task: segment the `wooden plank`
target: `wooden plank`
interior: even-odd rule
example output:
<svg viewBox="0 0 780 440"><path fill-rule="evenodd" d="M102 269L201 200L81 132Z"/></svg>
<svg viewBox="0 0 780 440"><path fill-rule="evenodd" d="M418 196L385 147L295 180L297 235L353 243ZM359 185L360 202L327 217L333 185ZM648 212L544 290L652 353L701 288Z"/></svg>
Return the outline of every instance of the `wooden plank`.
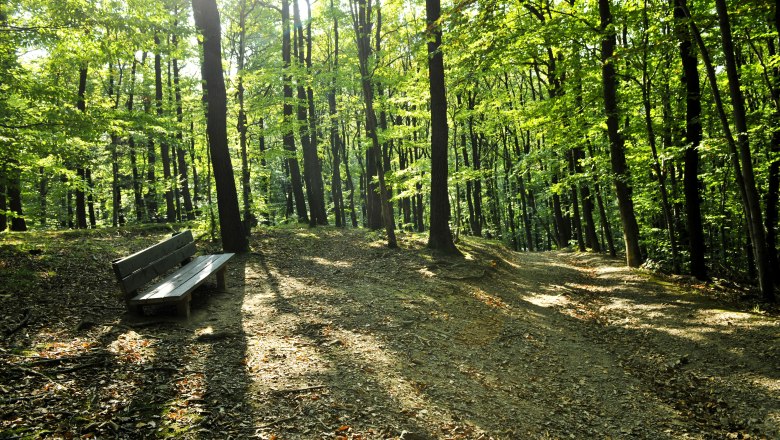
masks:
<svg viewBox="0 0 780 440"><path fill-rule="evenodd" d="M168 254L194 241L190 230L186 230L154 245L150 247L137 252L127 257L112 262L116 276L120 280L125 278L132 273L154 261L158 260Z"/></svg>
<svg viewBox="0 0 780 440"><path fill-rule="evenodd" d="M199 286L204 283L209 275L223 268L234 254L229 253L227 254L201 256L196 258L190 263L186 265L170 277L160 282L147 292L140 294L129 300L130 304L150 304L170 302L176 302Z"/></svg>
<svg viewBox="0 0 780 440"><path fill-rule="evenodd" d="M163 275L171 269L175 267L196 253L196 247L194 242L190 242L183 247L178 249L167 255L132 273L120 282L121 287L126 294L133 292L140 288L158 276Z"/></svg>

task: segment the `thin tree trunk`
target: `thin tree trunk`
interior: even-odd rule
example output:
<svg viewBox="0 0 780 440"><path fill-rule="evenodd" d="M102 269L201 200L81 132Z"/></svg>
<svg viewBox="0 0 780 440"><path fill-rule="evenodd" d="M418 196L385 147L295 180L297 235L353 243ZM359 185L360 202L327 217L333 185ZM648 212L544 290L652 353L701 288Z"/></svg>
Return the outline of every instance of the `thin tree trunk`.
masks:
<svg viewBox="0 0 780 440"><path fill-rule="evenodd" d="M336 90L339 71L339 43L338 16L335 12L334 4L333 0L330 0L330 8L333 13L333 31L334 45L331 83L328 91L327 96L331 126L330 127L330 135L332 162L331 189L334 206L334 211L335 223L337 227L344 227L344 204L340 168L341 157L340 154L340 146L342 141L339 134L339 129L336 98Z"/></svg>
<svg viewBox="0 0 780 440"><path fill-rule="evenodd" d="M298 223L309 223L301 176L295 144L292 116L293 111L292 102L293 97L290 72L291 60L291 40L290 33L289 0L282 0L282 8L281 12L283 32L282 56L284 65L283 92L284 103L283 108L283 144L287 154L287 166L289 170L292 190Z"/></svg>
<svg viewBox="0 0 780 440"><path fill-rule="evenodd" d="M715 0L720 27L721 38L725 59L735 127L737 131L737 145L745 189L746 201L746 209L748 216L758 277L759 288L765 300L774 301L775 297L772 276L760 203L760 198L757 191L749 142L745 105L735 58L729 18L725 0Z"/></svg>
<svg viewBox="0 0 780 440"><path fill-rule="evenodd" d="M175 209L173 197L173 192L171 188L171 163L169 147L167 140L163 139L160 142L160 154L163 167L164 195L166 206L166 220L169 222L175 222ZM159 36L156 32L154 38L155 45L157 49L155 53L154 60L155 90L155 104L156 114L159 120L163 117L164 113L163 108L163 97L161 44Z"/></svg>
<svg viewBox="0 0 780 440"><path fill-rule="evenodd" d="M241 175L244 229L249 232L254 222L254 218L251 211L251 200L250 173L247 149L247 117L245 109L244 96L245 91L244 86L245 53L246 25L247 9L246 0L241 0L239 6L239 35L237 85L237 97L239 106L238 113L237 129L239 136L239 146L241 154Z"/></svg>
<svg viewBox="0 0 780 440"><path fill-rule="evenodd" d="M389 198L389 192L385 182L381 148L378 140L376 113L373 106L373 91L372 76L368 65L371 52L370 38L371 32L371 4L363 0L357 0L357 5L352 4L354 26L358 49L358 54L360 69L362 90L365 104L366 130L372 142L370 149L373 154L372 160L376 165L379 186L380 200L388 247L393 248L397 246L393 213Z"/></svg>
<svg viewBox="0 0 780 440"><path fill-rule="evenodd" d="M182 100L180 82L180 71L177 58L173 58L174 89L176 106L176 114L178 126L176 135L178 143L176 151L178 166L178 174L177 178L181 191L186 219L191 221L195 219L195 215L192 198L190 194L188 168L186 161L186 155L183 134L183 115ZM173 35L172 39L174 47L177 47L178 39L176 35Z"/></svg>
<svg viewBox="0 0 780 440"><path fill-rule="evenodd" d="M634 212L629 170L626 161L624 139L619 129L616 76L613 57L616 40L609 0L599 0L599 8L601 29L604 34L601 44L602 78L607 129L610 142L610 154L612 169L620 214L626 251L626 260L629 267L638 267L643 262L639 245L639 230Z"/></svg>
<svg viewBox="0 0 780 440"><path fill-rule="evenodd" d="M77 168L77 175L80 180L76 188L76 216L77 220L76 224L79 229L87 229L87 221L86 204L84 188L86 185L86 171L83 165ZM85 97L88 69L86 65L80 68L79 73L79 83L77 99L77 109L83 113L86 113L86 104Z"/></svg>

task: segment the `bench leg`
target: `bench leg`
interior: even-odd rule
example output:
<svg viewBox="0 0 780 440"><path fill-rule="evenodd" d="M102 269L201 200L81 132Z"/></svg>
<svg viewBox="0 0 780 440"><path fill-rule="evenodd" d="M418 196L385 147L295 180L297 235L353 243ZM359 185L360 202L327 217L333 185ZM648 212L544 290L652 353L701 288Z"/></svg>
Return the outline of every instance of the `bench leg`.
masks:
<svg viewBox="0 0 780 440"><path fill-rule="evenodd" d="M224 266L223 268L218 271L217 271L216 275L217 281L217 287L219 291L223 292L227 291L226 284L226 280L225 278L227 266Z"/></svg>
<svg viewBox="0 0 780 440"><path fill-rule="evenodd" d="M180 316L184 316L187 319L191 318L190 317L190 298L188 297L178 303L177 304L177 311Z"/></svg>

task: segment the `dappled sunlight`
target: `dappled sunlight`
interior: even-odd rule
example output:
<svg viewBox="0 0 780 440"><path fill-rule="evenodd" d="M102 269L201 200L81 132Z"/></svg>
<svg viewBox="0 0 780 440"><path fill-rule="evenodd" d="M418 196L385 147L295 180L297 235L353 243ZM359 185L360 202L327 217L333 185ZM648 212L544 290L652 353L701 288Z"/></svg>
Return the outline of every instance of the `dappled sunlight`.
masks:
<svg viewBox="0 0 780 440"><path fill-rule="evenodd" d="M319 265L337 268L351 268L353 265L353 263L341 260L332 260L319 257L312 257L308 258L302 258L301 261L309 261Z"/></svg>
<svg viewBox="0 0 780 440"><path fill-rule="evenodd" d="M539 307L547 307L551 308L557 306L567 303L568 301L562 293L558 294L548 294L536 293L536 294L524 296L524 300L530 303Z"/></svg>
<svg viewBox="0 0 780 440"><path fill-rule="evenodd" d="M120 361L132 363L140 365L147 365L151 364L155 361L156 353L155 346L157 342L149 339L133 330L127 330L126 332L118 335L114 341L108 344L107 350L115 355Z"/></svg>

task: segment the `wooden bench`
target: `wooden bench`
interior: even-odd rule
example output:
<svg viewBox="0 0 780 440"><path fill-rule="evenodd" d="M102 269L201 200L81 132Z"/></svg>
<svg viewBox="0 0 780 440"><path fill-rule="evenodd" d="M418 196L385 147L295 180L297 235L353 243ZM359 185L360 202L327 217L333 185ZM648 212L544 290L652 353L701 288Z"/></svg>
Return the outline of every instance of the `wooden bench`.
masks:
<svg viewBox="0 0 780 440"><path fill-rule="evenodd" d="M226 264L235 255L231 253L214 255L193 256L196 250L191 231L183 231L161 242L127 257L112 262L112 266L126 300L128 308L131 312L143 313L143 305L176 304L179 314L189 318L191 294L197 287L204 283L211 274L216 273L218 289L224 291L226 287L225 278ZM158 277L161 278L140 293L139 290ZM175 272L169 273L174 267L181 265Z"/></svg>

